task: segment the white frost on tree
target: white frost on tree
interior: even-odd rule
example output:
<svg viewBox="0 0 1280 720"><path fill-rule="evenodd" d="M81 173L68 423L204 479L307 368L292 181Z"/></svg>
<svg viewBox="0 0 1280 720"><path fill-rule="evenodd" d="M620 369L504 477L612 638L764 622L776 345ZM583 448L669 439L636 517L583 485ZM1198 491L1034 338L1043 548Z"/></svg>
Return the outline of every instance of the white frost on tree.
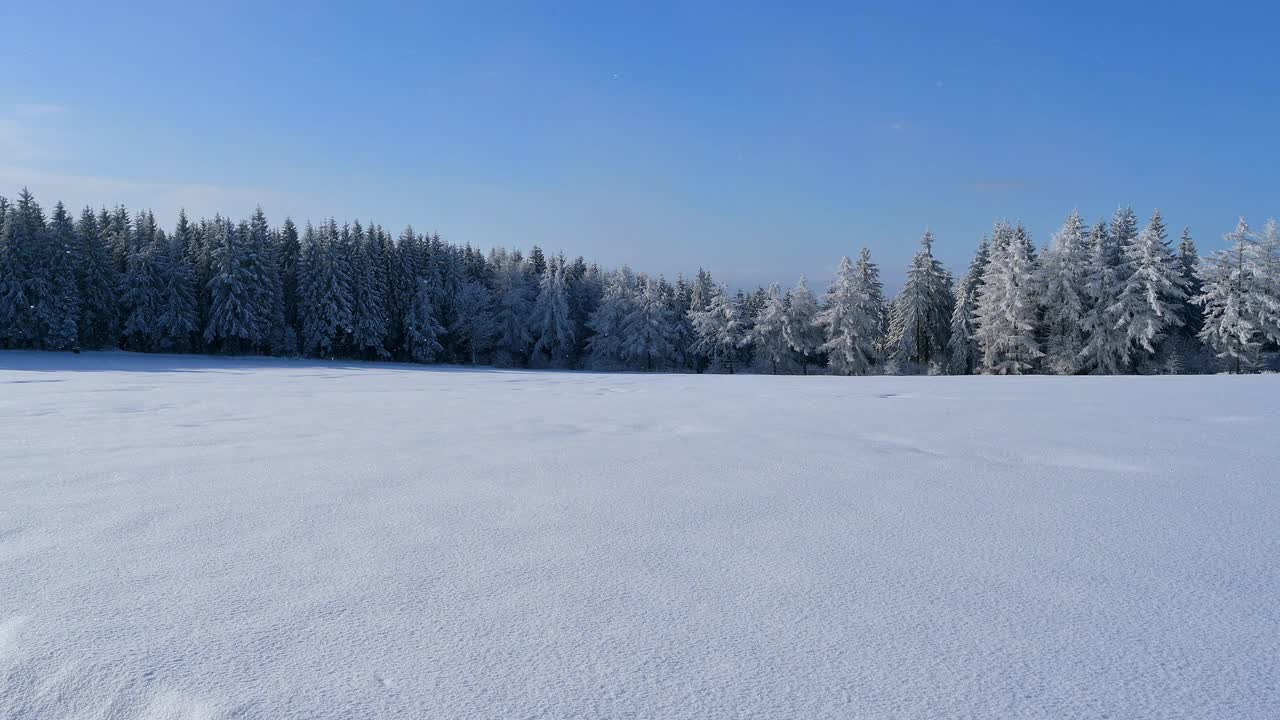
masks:
<svg viewBox="0 0 1280 720"><path fill-rule="evenodd" d="M1022 241L1007 221L995 225L991 254L984 276L984 284L979 292L977 320L977 337L982 351L981 368L987 374L1023 374L1033 371L1036 362L1042 355L1036 339L1036 324L1037 309L1034 291L1034 273L1028 253L1029 243Z"/></svg>
<svg viewBox="0 0 1280 720"><path fill-rule="evenodd" d="M885 321L885 311L882 287L877 266L873 263L868 249L863 248L856 268L847 256L842 258L835 279L824 298L824 307L817 317L817 324L824 332L826 340L820 348L827 353L829 368L838 375L865 375L881 360L880 347Z"/></svg>
<svg viewBox="0 0 1280 720"><path fill-rule="evenodd" d="M1182 309L1186 301L1186 286L1177 266L1176 259L1167 244L1161 216L1157 209L1148 225L1122 249L1127 276L1112 310L1116 319L1116 328L1124 334L1129 344L1129 351L1141 368L1156 355L1161 343L1171 330L1183 325Z"/></svg>
<svg viewBox="0 0 1280 720"><path fill-rule="evenodd" d="M966 273L956 284L954 305L950 321L950 335L948 339L948 369L951 374L962 375L971 374L977 369L981 350L976 337L976 317L979 292L984 282L984 275L989 258L990 248L987 238L984 236Z"/></svg>
<svg viewBox="0 0 1280 720"><path fill-rule="evenodd" d="M914 256L903 287L893 304L890 312L888 346L889 352L898 363L925 368L943 357L950 331L950 319L953 309L952 278L932 253L933 233L927 230L921 240L921 248Z"/></svg>
<svg viewBox="0 0 1280 720"><path fill-rule="evenodd" d="M1089 267L1089 250L1084 223L1078 210L1072 210L1062 226L1053 236L1050 246L1043 255L1039 275L1039 297L1044 329L1044 367L1048 372L1064 375L1076 374L1080 369L1082 352L1086 343L1083 327L1087 297L1087 271Z"/></svg>
<svg viewBox="0 0 1280 720"><path fill-rule="evenodd" d="M793 350L787 336L788 314L787 304L778 284L774 283L768 288L765 303L757 315L747 341L754 347L756 364L774 374L791 372L794 365Z"/></svg>
<svg viewBox="0 0 1280 720"><path fill-rule="evenodd" d="M735 372L736 353L744 335L745 328L737 305L722 285L713 289L705 310L690 309L689 314L698 339L694 346L694 351L706 358L711 368L731 373Z"/></svg>

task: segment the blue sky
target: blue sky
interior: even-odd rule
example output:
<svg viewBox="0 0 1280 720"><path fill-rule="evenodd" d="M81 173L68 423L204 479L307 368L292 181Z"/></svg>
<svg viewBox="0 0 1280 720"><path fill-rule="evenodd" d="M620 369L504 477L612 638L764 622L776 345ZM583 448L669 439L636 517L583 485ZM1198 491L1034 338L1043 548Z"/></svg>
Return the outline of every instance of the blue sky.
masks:
<svg viewBox="0 0 1280 720"><path fill-rule="evenodd" d="M792 282L803 272L822 285L841 257L869 245L890 281L899 278L923 229L933 228L940 257L958 271L995 218L1023 219L1042 244L1073 206L1092 219L1131 203L1143 217L1159 206L1175 229L1188 224L1203 246L1215 247L1240 213L1258 225L1280 207L1280 12L1266 3L875 3L484 3L310 3L268 8L233 2L110 4L45 0L8 6L0 23L0 192L11 195L27 184L44 203L147 206L170 223L181 205L194 215L246 215L260 202L274 221L328 216L435 230L456 242L543 248L669 274L705 266L730 283Z"/></svg>

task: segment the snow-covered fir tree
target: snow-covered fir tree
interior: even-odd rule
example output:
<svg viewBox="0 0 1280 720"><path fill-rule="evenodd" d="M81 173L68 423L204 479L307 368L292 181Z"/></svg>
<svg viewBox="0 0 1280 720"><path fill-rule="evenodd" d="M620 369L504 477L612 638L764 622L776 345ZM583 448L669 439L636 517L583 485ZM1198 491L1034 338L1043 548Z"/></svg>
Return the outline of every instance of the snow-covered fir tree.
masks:
<svg viewBox="0 0 1280 720"><path fill-rule="evenodd" d="M933 255L932 250L934 238L931 231L926 231L921 241L921 248L915 255L907 272L905 285L891 306L889 325L888 349L894 360L904 366L915 366L925 369L943 357L950 331L950 319L954 305L951 276Z"/></svg>
<svg viewBox="0 0 1280 720"><path fill-rule="evenodd" d="M772 374L789 373L795 364L794 351L787 337L788 311L787 304L778 284L774 283L767 290L764 304L756 316L755 321L746 341L751 343L754 349L754 363Z"/></svg>
<svg viewBox="0 0 1280 720"><path fill-rule="evenodd" d="M984 236L965 274L957 281L954 293L955 299L950 321L950 334L948 340L948 371L952 374L972 374L979 366L981 349L976 336L978 300L990 251L989 241Z"/></svg>
<svg viewBox="0 0 1280 720"><path fill-rule="evenodd" d="M1185 283L1177 266L1176 259L1168 245L1162 217L1157 209L1146 227L1122 249L1126 278L1113 308L1117 329L1124 333L1129 344L1129 353L1135 366L1146 368L1157 355L1166 336L1183 324L1182 309L1187 299Z"/></svg>
<svg viewBox="0 0 1280 720"><path fill-rule="evenodd" d="M878 268L872 261L869 250L863 247L856 267L847 256L843 257L835 278L825 295L823 308L817 317L816 323L823 331L826 339L820 349L828 356L828 365L832 372L843 375L865 375L881 361L881 340L885 327L886 312Z"/></svg>
<svg viewBox="0 0 1280 720"><path fill-rule="evenodd" d="M197 330L197 323L194 278L189 251L193 230L184 211L172 236L165 240L157 238L157 247L153 250L155 257L155 279L157 283L152 333L147 342L153 349L164 352L183 352L189 349L191 341Z"/></svg>
<svg viewBox="0 0 1280 720"><path fill-rule="evenodd" d="M648 371L668 369L675 364L675 348L671 341L672 335L672 321L660 280L650 277L640 277L637 290L621 323L621 359L627 365Z"/></svg>
<svg viewBox="0 0 1280 720"><path fill-rule="evenodd" d="M818 361L820 349L825 341L822 330L816 322L820 310L814 293L810 290L803 275L797 284L787 294L783 328L783 336L788 346L795 355L801 367L802 374L808 374L808 367Z"/></svg>
<svg viewBox="0 0 1280 720"><path fill-rule="evenodd" d="M693 350L706 359L708 369L732 373L736 371L737 352L745 332L738 305L723 286L716 286L711 292L706 308L702 310L690 309L689 314L697 339Z"/></svg>
<svg viewBox="0 0 1280 720"><path fill-rule="evenodd" d="M120 281L111 257L110 248L100 228L98 218L91 208L85 207L76 226L77 259L76 276L80 302L79 323L80 345L90 348L102 348L114 346L117 340L117 291Z"/></svg>
<svg viewBox="0 0 1280 720"><path fill-rule="evenodd" d="M1256 364L1262 340L1262 334L1252 311L1252 296L1259 282L1254 275L1257 266L1256 257L1257 242L1244 218L1240 218L1235 230L1224 236L1230 247L1201 260L1198 273L1203 283L1203 292L1192 301L1202 307L1204 314L1200 338L1212 348L1228 369L1237 373L1250 369Z"/></svg>
<svg viewBox="0 0 1280 720"><path fill-rule="evenodd" d="M587 323L591 336L587 344L588 359L590 367L601 370L621 369L625 366L624 349L626 342L624 323L632 312L635 278L629 267L624 266L609 274L606 280L604 293Z"/></svg>
<svg viewBox="0 0 1280 720"><path fill-rule="evenodd" d="M1045 370L1053 374L1072 375L1080 370L1085 341L1083 322L1086 310L1089 250L1084 223L1078 210L1072 210L1059 230L1054 234L1050 246L1043 255L1038 280L1040 289L1038 294L1043 324Z"/></svg>
<svg viewBox="0 0 1280 720"><path fill-rule="evenodd" d="M534 338L533 353L535 365L542 367L564 368L572 366L575 341L568 303L568 294L564 276L563 262L554 259L545 264L531 318L531 334Z"/></svg>
<svg viewBox="0 0 1280 720"><path fill-rule="evenodd" d="M532 290L528 284L523 262L519 255L500 250L490 260L494 280L495 363L501 366L511 366L521 364L527 356L533 340L530 331L533 303Z"/></svg>
<svg viewBox="0 0 1280 720"><path fill-rule="evenodd" d="M1109 231L1104 221L1100 220L1091 230L1089 240L1089 264L1086 274L1086 290L1087 306L1083 321L1085 345L1080 355L1082 370L1094 374L1119 374L1127 372L1129 364L1129 345L1126 333L1121 331L1117 302L1124 283L1121 248L1117 243L1118 235ZM1121 210L1116 217L1120 218L1125 214Z"/></svg>
<svg viewBox="0 0 1280 720"><path fill-rule="evenodd" d="M342 341L350 332L352 325L352 297L349 259L341 258L340 236L335 222L331 219L317 231L309 223L304 233L303 254L299 277L302 326L302 344L305 352L320 357L335 357Z"/></svg>
<svg viewBox="0 0 1280 720"><path fill-rule="evenodd" d="M1032 372L1042 354L1036 338L1037 303L1034 290L1035 272L1028 254L1029 243L1024 241L1011 225L1002 221L994 227L991 253L984 275L984 282L979 292L976 335L982 351L981 366L984 373L1009 375L1024 374Z"/></svg>
<svg viewBox="0 0 1280 720"><path fill-rule="evenodd" d="M465 352L471 364L476 364L481 356L490 350L496 330L492 312L492 300L490 290L479 280L468 280L462 287L454 304L455 310L453 321L449 331L456 339Z"/></svg>

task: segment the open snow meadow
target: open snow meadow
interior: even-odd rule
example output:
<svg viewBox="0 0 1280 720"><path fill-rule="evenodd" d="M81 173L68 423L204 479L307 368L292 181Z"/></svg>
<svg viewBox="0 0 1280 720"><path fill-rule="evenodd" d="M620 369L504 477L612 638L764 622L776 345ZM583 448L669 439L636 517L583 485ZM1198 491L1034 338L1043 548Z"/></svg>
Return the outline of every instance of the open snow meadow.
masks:
<svg viewBox="0 0 1280 720"><path fill-rule="evenodd" d="M0 352L0 719L550 718L1275 718L1280 699L1280 381L1276 376L1126 377L796 377L569 373L103 353Z"/></svg>

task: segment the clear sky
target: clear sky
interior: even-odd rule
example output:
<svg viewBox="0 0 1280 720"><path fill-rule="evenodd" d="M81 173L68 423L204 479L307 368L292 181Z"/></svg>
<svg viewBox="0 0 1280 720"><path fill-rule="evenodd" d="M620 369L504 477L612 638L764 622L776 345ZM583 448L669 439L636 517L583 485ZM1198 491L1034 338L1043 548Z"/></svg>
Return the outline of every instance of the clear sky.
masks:
<svg viewBox="0 0 1280 720"><path fill-rule="evenodd" d="M1189 224L1203 246L1215 247L1241 213L1257 224L1280 211L1280 12L1273 4L1076 2L938 3L555 2L343 3L138 2L42 1L8 4L0 17L0 193L11 196L27 184L44 204L149 206L169 225L181 205L193 215L245 215L260 203L274 222L329 216L437 231L455 242L543 248L669 274L704 266L732 284L795 280L803 272L822 285L841 257L867 244L894 283L926 226L936 231L941 259L958 271L995 218L1023 219L1041 244L1074 206L1091 219L1129 203L1144 217L1159 206L1174 229Z"/></svg>

